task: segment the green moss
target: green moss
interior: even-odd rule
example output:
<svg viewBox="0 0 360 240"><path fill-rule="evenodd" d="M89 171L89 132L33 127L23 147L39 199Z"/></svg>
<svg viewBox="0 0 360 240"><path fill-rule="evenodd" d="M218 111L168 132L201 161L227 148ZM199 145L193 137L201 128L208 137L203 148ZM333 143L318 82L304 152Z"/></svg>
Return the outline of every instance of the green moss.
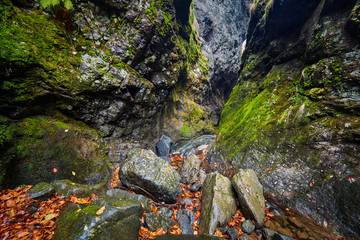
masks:
<svg viewBox="0 0 360 240"><path fill-rule="evenodd" d="M251 81L241 80L238 85L234 88L231 95L222 112L219 132L221 136L219 143L221 147L225 148L229 153L231 157L235 157L240 152L244 150L250 144L261 139L268 134L278 129L291 127L302 121L306 121L304 114L304 109L308 106L312 104L308 99L297 93L296 89L286 80L291 77L287 75L285 70L281 68L275 68L264 78L262 86L263 90L259 93L257 84ZM290 78L299 78L296 74Z"/></svg>
<svg viewBox="0 0 360 240"><path fill-rule="evenodd" d="M39 10L27 11L23 11L10 5L6 15L11 17L3 19L0 23L0 69L1 67L0 77L4 80L1 87L6 92L5 96L18 101L27 101L46 93L39 82L43 82L43 84L52 86L55 88L72 88L76 86L77 80L77 67L80 63L78 54L74 55L75 48L67 40L68 38L60 23L54 21Z"/></svg>
<svg viewBox="0 0 360 240"><path fill-rule="evenodd" d="M185 137L189 137L192 136L192 132L190 127L188 123L185 121L183 122L183 126L181 130L180 129L181 134Z"/></svg>
<svg viewBox="0 0 360 240"><path fill-rule="evenodd" d="M60 178L67 178L77 182L84 183L86 178L105 170L105 164L103 159L107 160L107 158L101 150L101 145L96 131L90 128L83 123L72 120L54 112L52 117L39 116L26 118L18 122L8 126L7 131L12 131L12 137L5 140L9 142L4 148L0 161L6 164L12 162L11 166L8 170L9 175L5 184L10 187L18 185L22 183L29 184L33 184L42 181L50 182ZM57 173L53 173L52 168L58 169ZM76 175L71 174L74 171Z"/></svg>

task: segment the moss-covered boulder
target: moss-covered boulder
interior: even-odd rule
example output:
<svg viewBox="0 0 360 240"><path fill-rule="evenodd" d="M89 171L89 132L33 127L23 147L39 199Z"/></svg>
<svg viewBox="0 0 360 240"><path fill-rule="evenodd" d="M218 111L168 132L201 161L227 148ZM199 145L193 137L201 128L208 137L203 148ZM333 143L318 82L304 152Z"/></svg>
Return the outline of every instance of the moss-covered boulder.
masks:
<svg viewBox="0 0 360 240"><path fill-rule="evenodd" d="M238 173L232 177L231 181L234 188L237 194L240 204L241 209L245 217L254 220L258 228L259 227L263 227L265 220L265 199L263 193L263 188L258 179L255 173L252 169L240 169Z"/></svg>
<svg viewBox="0 0 360 240"><path fill-rule="evenodd" d="M119 239L130 240L137 239L140 226L140 220L142 212L139 204L128 200L120 200L109 197L103 197L93 202L89 206L82 208L75 204L68 205L56 221L57 227L53 239L62 240L89 239ZM98 211L104 207L104 211Z"/></svg>
<svg viewBox="0 0 360 240"><path fill-rule="evenodd" d="M236 208L236 197L233 189L230 180L224 176L218 173L211 173L207 175L202 188L202 199L201 208L202 210L200 219L199 230L200 234L205 234L214 235L216 228L224 225L230 220L231 216L235 214Z"/></svg>
<svg viewBox="0 0 360 240"><path fill-rule="evenodd" d="M67 179L62 179L64 180L59 180L52 183L51 184L58 196L62 195L66 198L70 198L72 194L78 197L88 197L92 195L93 194L100 195L104 195L107 190L108 190L108 186L103 182L98 184L90 185L86 185L73 182Z"/></svg>
<svg viewBox="0 0 360 240"><path fill-rule="evenodd" d="M44 182L40 182L32 187L28 192L29 197L33 199L45 199L51 197L55 192L54 187L49 183Z"/></svg>
<svg viewBox="0 0 360 240"><path fill-rule="evenodd" d="M1 123L2 132L1 133L2 138L1 147L3 153L0 157L0 161L3 166L2 170L3 178L0 185L8 187L13 187L22 184L35 184L42 181L49 182L66 178L79 183L95 184L106 178L107 174L107 158L102 150L100 139L97 132L84 124L70 119L60 114L55 112L52 117L37 116L29 117L19 121L8 119Z"/></svg>
<svg viewBox="0 0 360 240"><path fill-rule="evenodd" d="M145 193L148 192L158 200L168 203L173 203L177 201L177 197L180 192L180 176L167 161L156 156L156 154L151 151L142 149L134 149L129 152L128 157L129 159L124 161L120 167L119 176L121 181L127 186L136 191Z"/></svg>

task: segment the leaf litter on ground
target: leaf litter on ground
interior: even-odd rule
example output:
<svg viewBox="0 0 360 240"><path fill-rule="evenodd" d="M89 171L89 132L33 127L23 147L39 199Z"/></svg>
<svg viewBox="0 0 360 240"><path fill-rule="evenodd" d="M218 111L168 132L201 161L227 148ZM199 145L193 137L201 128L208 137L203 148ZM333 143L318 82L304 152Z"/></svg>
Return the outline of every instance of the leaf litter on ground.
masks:
<svg viewBox="0 0 360 240"><path fill-rule="evenodd" d="M98 197L94 194L86 198L79 198L74 195L72 195L70 199L63 198L62 196L55 195L48 200L39 202L29 197L27 193L32 186L27 186L25 187L19 187L14 190L7 189L2 191L0 194L0 239L4 240L7 239L31 239L29 240L51 239L56 228L55 220L59 216L64 205L69 202L88 205Z"/></svg>

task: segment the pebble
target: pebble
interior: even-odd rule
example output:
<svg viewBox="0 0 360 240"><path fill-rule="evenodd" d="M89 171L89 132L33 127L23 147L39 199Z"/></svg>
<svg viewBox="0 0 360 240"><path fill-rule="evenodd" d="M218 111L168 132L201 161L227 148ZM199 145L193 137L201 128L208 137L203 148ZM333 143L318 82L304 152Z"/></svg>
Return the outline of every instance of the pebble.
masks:
<svg viewBox="0 0 360 240"><path fill-rule="evenodd" d="M241 228L243 232L248 233L248 234L254 231L255 230L255 226L252 222L252 221L248 219L249 220L247 220L243 223Z"/></svg>

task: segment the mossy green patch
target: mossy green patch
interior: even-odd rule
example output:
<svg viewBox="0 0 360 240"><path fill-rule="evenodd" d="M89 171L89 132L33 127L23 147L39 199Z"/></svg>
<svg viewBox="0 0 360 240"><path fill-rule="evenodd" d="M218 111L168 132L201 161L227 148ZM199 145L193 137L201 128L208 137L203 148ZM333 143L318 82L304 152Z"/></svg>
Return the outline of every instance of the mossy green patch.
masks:
<svg viewBox="0 0 360 240"><path fill-rule="evenodd" d="M61 25L39 10L23 11L11 5L5 6L0 11L5 12L8 17L3 19L0 23L0 65L1 71L0 75L3 80L1 88L5 93L5 97L9 97L10 101L25 101L32 100L38 96L46 94L48 85L56 89L63 88L75 88L77 81L77 67L80 63L78 54L74 54L75 48L70 44L68 35Z"/></svg>
<svg viewBox="0 0 360 240"><path fill-rule="evenodd" d="M82 123L71 120L59 114L55 113L53 117L38 116L26 118L20 121L7 125L1 124L1 127L7 126L6 131L11 131L13 137L7 140L8 144L3 149L4 153L1 157L0 161L4 164L6 171L6 177L1 185L5 185L8 187L13 187L20 184L33 184L43 181L50 182L60 178L67 178L77 182L83 183L88 179L94 178L106 175L106 160L107 158L101 149L102 147L96 131ZM55 173L53 167L58 170ZM77 175L72 175L73 171Z"/></svg>

